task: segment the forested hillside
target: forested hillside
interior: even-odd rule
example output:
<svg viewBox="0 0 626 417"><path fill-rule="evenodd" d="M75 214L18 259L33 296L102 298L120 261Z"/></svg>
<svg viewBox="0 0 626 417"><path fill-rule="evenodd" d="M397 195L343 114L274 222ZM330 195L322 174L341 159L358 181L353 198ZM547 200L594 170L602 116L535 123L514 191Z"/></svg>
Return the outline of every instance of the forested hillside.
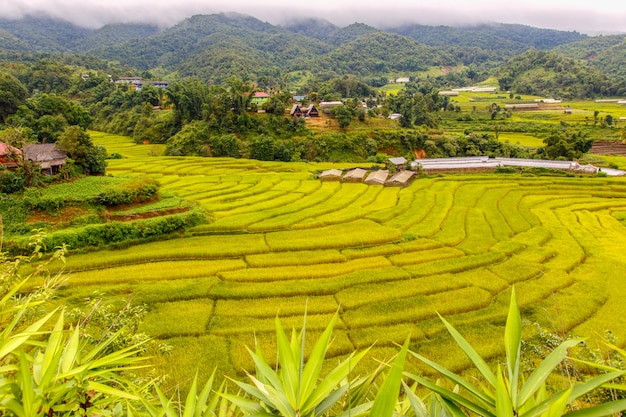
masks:
<svg viewBox="0 0 626 417"><path fill-rule="evenodd" d="M400 72L404 76L415 75L431 66L453 67L461 64L485 74L514 57L532 48L546 49L583 40L587 37L578 33L534 28L529 26L500 24L460 27L413 25L380 29L361 23L340 27L321 19L294 20L281 26L273 25L250 16L235 14L195 15L167 29L144 24L118 24L105 26L96 30L81 28L68 22L30 16L17 21L0 20L0 50L42 53L88 54L142 71L149 70L163 77L174 78L192 76L218 83L232 75L255 81L263 78L276 80L293 71L311 71L326 78L350 74L373 77L392 77Z"/></svg>

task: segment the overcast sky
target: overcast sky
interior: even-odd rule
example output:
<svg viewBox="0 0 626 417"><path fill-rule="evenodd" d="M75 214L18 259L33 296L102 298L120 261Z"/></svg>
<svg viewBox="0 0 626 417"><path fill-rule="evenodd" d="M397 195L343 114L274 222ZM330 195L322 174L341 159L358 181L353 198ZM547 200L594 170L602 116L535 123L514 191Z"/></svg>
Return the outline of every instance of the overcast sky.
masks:
<svg viewBox="0 0 626 417"><path fill-rule="evenodd" d="M429 25L461 25L487 22L518 23L538 27L577 31L589 34L626 33L626 2L606 1L598 3L587 0L519 0L515 1L493 0L395 0L391 1L349 0L233 0L229 1L219 0L0 0L0 17L17 18L27 14L42 12L88 27L99 27L107 23L118 22L147 22L170 26L194 14L206 14L232 11L248 14L274 24L280 24L290 20L306 17L317 17L326 19L338 25L343 26L356 22L382 27L400 23L417 23Z"/></svg>

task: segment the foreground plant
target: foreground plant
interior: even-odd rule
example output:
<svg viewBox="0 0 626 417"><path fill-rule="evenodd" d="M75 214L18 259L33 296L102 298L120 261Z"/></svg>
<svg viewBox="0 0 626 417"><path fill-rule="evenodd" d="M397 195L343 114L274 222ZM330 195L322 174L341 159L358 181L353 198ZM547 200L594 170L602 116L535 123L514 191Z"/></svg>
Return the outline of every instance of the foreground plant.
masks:
<svg viewBox="0 0 626 417"><path fill-rule="evenodd" d="M437 371L453 384L461 388L461 393L452 391L413 374L407 375L444 399L448 413L455 416L470 414L488 417L555 417L563 415L574 417L596 417L618 413L626 409L626 400L618 400L565 413L569 410L577 408L579 399L588 393L621 376L625 371L613 370L594 377L582 383L574 384L568 388L549 392L546 386L546 380L567 356L569 349L579 344L582 340L568 340L563 342L551 352L526 379L520 371L521 341L521 317L513 288L504 337L506 357L505 370L498 366L495 372L490 369L486 362L449 322L441 318L448 331L485 380L477 386L463 377L416 353L411 354Z"/></svg>
<svg viewBox="0 0 626 417"><path fill-rule="evenodd" d="M37 308L49 295L52 284L58 279L47 274L48 262L64 257L64 249L60 249L53 258L41 261L40 238L36 235L32 256L9 259L3 257L0 267L0 326L0 415L27 417L52 416L112 415L122 413L126 401L136 401L140 398L133 394L142 390L125 379L123 373L137 368L141 359L137 355L141 346L136 345L121 349L107 352L108 347L116 342L119 334L114 334L96 345L90 344L80 337L80 328L67 328L62 311L58 309L43 315ZM35 277L43 278L45 284L39 289L20 295L28 281ZM20 275L20 266L34 261L35 265L34 272L26 277ZM55 314L58 318L52 323Z"/></svg>
<svg viewBox="0 0 626 417"><path fill-rule="evenodd" d="M355 410L357 406L348 398L350 389L359 390L358 386L368 379L347 380L351 371L367 352L353 353L323 377L321 373L327 351L330 345L332 332L337 318L336 314L314 345L307 361L305 361L305 346L306 324L299 333L292 329L291 338L288 338L278 318L276 319L277 353L277 369L273 369L257 346L255 351L248 349L257 369L255 375L248 374L251 383L234 381L247 395L223 395L248 415L253 416L312 417L324 416L334 408L339 408L340 412L332 415L344 415L356 416L364 412L366 407ZM348 405L345 408L341 403Z"/></svg>

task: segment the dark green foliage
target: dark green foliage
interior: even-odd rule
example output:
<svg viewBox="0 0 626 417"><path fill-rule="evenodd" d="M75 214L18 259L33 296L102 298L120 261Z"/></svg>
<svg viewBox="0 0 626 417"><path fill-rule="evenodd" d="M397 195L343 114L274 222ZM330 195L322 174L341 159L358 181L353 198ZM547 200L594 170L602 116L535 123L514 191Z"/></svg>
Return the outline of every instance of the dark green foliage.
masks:
<svg viewBox="0 0 626 417"><path fill-rule="evenodd" d="M92 141L88 133L83 129L76 125L72 125L67 127L57 141L57 147L61 150L67 153L69 157L73 159L74 163L82 167L85 174L96 175L101 175L105 173L106 165L106 149L100 146L95 146Z"/></svg>
<svg viewBox="0 0 626 417"><path fill-rule="evenodd" d="M20 105L24 104L28 93L27 93L26 89L18 79L11 75L6 73L0 73L0 118L3 122L8 115L15 113Z"/></svg>
<svg viewBox="0 0 626 417"><path fill-rule="evenodd" d="M616 95L623 87L623 83L611 81L599 71L591 67L585 66L571 59L553 52L540 51L532 50L512 59L507 65L498 70L500 87L503 90L511 90L516 93L559 97L569 99Z"/></svg>
<svg viewBox="0 0 626 417"><path fill-rule="evenodd" d="M168 140L165 153L168 155L208 156L208 152L207 145L209 141L210 133L210 129L207 122L195 121L184 126L182 130Z"/></svg>
<svg viewBox="0 0 626 417"><path fill-rule="evenodd" d="M593 140L588 138L584 132L578 131L576 132L563 130L552 132L544 141L545 145L545 152L550 159L561 159L572 160L576 158L580 158L582 154L588 152L593 144Z"/></svg>
<svg viewBox="0 0 626 417"><path fill-rule="evenodd" d="M221 157L240 157L240 148L239 139L233 134L229 134L225 135L215 136L210 139L211 153L212 156Z"/></svg>

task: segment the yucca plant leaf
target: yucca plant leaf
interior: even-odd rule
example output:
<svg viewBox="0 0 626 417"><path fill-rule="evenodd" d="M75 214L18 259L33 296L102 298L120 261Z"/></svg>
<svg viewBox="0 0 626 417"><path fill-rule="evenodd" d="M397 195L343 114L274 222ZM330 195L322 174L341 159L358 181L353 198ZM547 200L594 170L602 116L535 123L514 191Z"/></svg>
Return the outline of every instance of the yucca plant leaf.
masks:
<svg viewBox="0 0 626 417"><path fill-rule="evenodd" d="M300 367L300 363L297 357L294 353L293 349L298 350L299 346L294 345L288 340L283 328L278 317L275 319L277 343L278 359L280 366L280 375L282 382L281 384L284 389L285 394L290 403L295 409L299 408L301 400L298 396L300 381L299 371ZM292 333L292 341L298 338Z"/></svg>
<svg viewBox="0 0 626 417"><path fill-rule="evenodd" d="M80 330L78 326L73 330L68 341L65 349L62 356L61 361L61 372L66 373L76 364L79 356L80 350Z"/></svg>
<svg viewBox="0 0 626 417"><path fill-rule="evenodd" d="M258 381L269 384L277 388L282 388L282 384L278 376L268 363L264 357L252 352L249 348L248 351L254 361L257 372L258 377L254 379Z"/></svg>
<svg viewBox="0 0 626 417"><path fill-rule="evenodd" d="M626 399L622 399L601 404L591 407L579 410L569 413L565 414L564 417L601 417L611 415L615 415L626 410Z"/></svg>
<svg viewBox="0 0 626 417"><path fill-rule="evenodd" d="M451 401L452 403L457 404L481 416L488 417L495 417L495 403L492 410L487 410L474 402L454 392L432 383L425 379L412 374L405 374L428 389L440 395L445 399Z"/></svg>
<svg viewBox="0 0 626 417"><path fill-rule="evenodd" d="M416 417L429 417L428 411L425 404L403 380L401 385L403 385L405 394L407 397L411 405L411 407Z"/></svg>
<svg viewBox="0 0 626 417"><path fill-rule="evenodd" d="M105 384L95 381L89 381L87 385L88 390L93 390L100 393L110 396L136 401L140 399L140 397L131 393L117 389L109 385Z"/></svg>
<svg viewBox="0 0 626 417"><path fill-rule="evenodd" d="M392 417L396 406L398 402L398 398L402 380L402 374L408 350L410 339L408 335L405 342L393 363L391 368L376 396L372 408L372 414L378 417Z"/></svg>
<svg viewBox="0 0 626 417"><path fill-rule="evenodd" d="M498 364L497 376L496 395L496 415L499 417L514 417L514 411L512 401L502 375L502 372Z"/></svg>
<svg viewBox="0 0 626 417"><path fill-rule="evenodd" d="M350 409L343 412L335 417L355 417L368 416L373 415L369 412L373 403L374 402L366 402L358 405Z"/></svg>
<svg viewBox="0 0 626 417"><path fill-rule="evenodd" d="M495 398L492 393L485 392L485 391L478 388L461 376L428 359L417 353L410 351L411 354L434 369L454 383L460 386L466 390L479 401L483 408L488 408L495 409Z"/></svg>
<svg viewBox="0 0 626 417"><path fill-rule="evenodd" d="M36 415L39 408L40 401L36 401L36 395L34 391L35 387L30 370L30 365L25 352L23 351L19 351L19 358L20 368L18 376L18 384L21 396L21 400L23 411L25 416L31 416Z"/></svg>
<svg viewBox="0 0 626 417"><path fill-rule="evenodd" d="M567 356L569 349L580 343L580 340L569 340L563 342L548 355L531 374L519 392L517 405L516 409L520 409L537 391L544 383L548 377L553 371Z"/></svg>
<svg viewBox="0 0 626 417"><path fill-rule="evenodd" d="M590 392L608 382L620 376L625 372L622 371L613 372L599 375L588 380L585 383L574 385L571 390L568 400L568 405L578 398ZM551 399L549 398L544 401L539 403L534 407L525 412L520 414L520 417L537 417L548 411Z"/></svg>
<svg viewBox="0 0 626 417"><path fill-rule="evenodd" d="M197 398L197 403L195 413L192 415L195 417L202 417L205 413L205 409L214 414L214 411L217 405L219 398L217 395L211 397L212 390L216 369L215 367L214 369ZM224 380L219 388L218 392L222 391L224 384Z"/></svg>
<svg viewBox="0 0 626 417"><path fill-rule="evenodd" d="M519 373L519 364L521 352L521 337L522 327L521 316L515 293L514 285L511 290L511 295L508 314L505 329L504 341L505 345L505 350L507 361L507 370L509 386L508 385L510 400L517 410L517 396Z"/></svg>
<svg viewBox="0 0 626 417"><path fill-rule="evenodd" d="M221 394L222 397L225 398L233 404L234 404L242 410L248 415L255 416L272 416L274 415L266 412L266 411L259 402L254 400L230 394Z"/></svg>
<svg viewBox="0 0 626 417"><path fill-rule="evenodd" d="M448 416L455 417L467 417L467 415L454 403L444 398L442 398L437 395L435 398L437 402L441 403L443 407L436 407L441 409L439 411L437 414L431 412L431 416L436 417ZM433 408L432 404L430 408Z"/></svg>
<svg viewBox="0 0 626 417"><path fill-rule="evenodd" d="M244 391L250 395L260 400L265 403L270 403L270 399L268 397L269 394L265 388L260 389L256 385L252 385L247 383L234 380L230 380L237 385ZM248 375L249 378L253 379L252 375Z"/></svg>
<svg viewBox="0 0 626 417"><path fill-rule="evenodd" d="M550 405L548 411L544 413L543 417L561 417L564 411L568 404L568 399L571 392L571 388L551 398Z"/></svg>
<svg viewBox="0 0 626 417"><path fill-rule="evenodd" d="M303 410L312 410L316 408L317 404L321 403L334 389L340 385L342 381L369 350L366 350L355 355L353 354L342 362L325 376L314 390L308 397L302 407Z"/></svg>
<svg viewBox="0 0 626 417"><path fill-rule="evenodd" d="M197 406L197 382L198 376L197 371L190 387L186 398L185 403L184 409L182 413L182 417L192 417L195 413Z"/></svg>
<svg viewBox="0 0 626 417"><path fill-rule="evenodd" d="M328 411L345 395L349 388L350 388L348 384L344 384L346 385L341 386L336 390L329 395L326 396L323 401L316 405L314 411L312 415L316 416L320 416L324 415ZM308 415L310 409L301 409L301 415Z"/></svg>
<svg viewBox="0 0 626 417"><path fill-rule="evenodd" d="M10 337L5 341L4 341L0 347L0 358L2 358L8 354L14 351L31 337L36 334L43 325L56 313L57 309L56 309L46 315L29 326L21 332Z"/></svg>
<svg viewBox="0 0 626 417"><path fill-rule="evenodd" d="M495 388L496 382L496 377L484 360L458 331L447 321L440 315L439 316L446 327L448 331L465 354L472 362L477 369L483 376L491 386Z"/></svg>
<svg viewBox="0 0 626 417"><path fill-rule="evenodd" d="M302 399L302 407L306 404L307 408L314 408L308 400L312 394L319 377L330 342L332 334L338 316L336 313L322 334L315 343L304 368L301 376L302 382L300 389L300 396Z"/></svg>

